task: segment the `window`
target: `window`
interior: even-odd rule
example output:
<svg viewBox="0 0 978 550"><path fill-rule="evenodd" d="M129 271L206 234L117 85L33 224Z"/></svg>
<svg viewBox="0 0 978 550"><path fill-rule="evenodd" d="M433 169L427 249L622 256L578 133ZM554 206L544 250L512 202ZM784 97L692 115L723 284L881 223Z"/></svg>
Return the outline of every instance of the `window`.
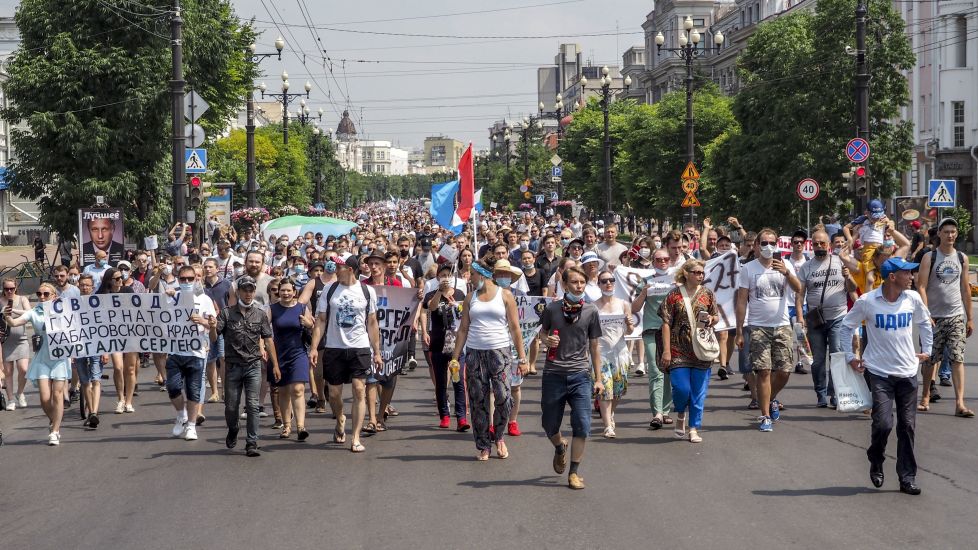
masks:
<svg viewBox="0 0 978 550"><path fill-rule="evenodd" d="M429 166L444 166L446 163L446 147L442 145L431 146L429 158Z"/></svg>
<svg viewBox="0 0 978 550"><path fill-rule="evenodd" d="M955 18L954 25L954 42L949 43L954 49L953 57L954 61L954 67L962 68L967 66L967 49L969 41L967 26L967 19L962 16Z"/></svg>
<svg viewBox="0 0 978 550"><path fill-rule="evenodd" d="M701 28L705 26L705 19L701 18L696 18L698 19L693 19L693 23L695 28Z"/></svg>
<svg viewBox="0 0 978 550"><path fill-rule="evenodd" d="M750 6L748 6L747 11L747 19L748 23L752 23L753 21L753 8Z"/></svg>
<svg viewBox="0 0 978 550"><path fill-rule="evenodd" d="M760 3L756 3L755 6L754 12L755 16L755 21L760 21L761 17Z"/></svg>
<svg viewBox="0 0 978 550"><path fill-rule="evenodd" d="M952 119L953 123L952 130L952 137L953 147L957 148L965 146L965 130L964 126L965 122L965 118L964 101L954 101L952 104Z"/></svg>

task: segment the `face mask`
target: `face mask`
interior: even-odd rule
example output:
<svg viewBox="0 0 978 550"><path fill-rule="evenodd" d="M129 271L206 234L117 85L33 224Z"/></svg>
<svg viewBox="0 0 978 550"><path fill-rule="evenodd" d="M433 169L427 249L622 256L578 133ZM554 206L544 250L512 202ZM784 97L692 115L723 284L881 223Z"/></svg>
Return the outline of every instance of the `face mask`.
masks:
<svg viewBox="0 0 978 550"><path fill-rule="evenodd" d="M96 261L96 265L99 267L104 267L108 264L107 260L103 259L97 259Z"/></svg>
<svg viewBox="0 0 978 550"><path fill-rule="evenodd" d="M883 241L883 245L884 247L888 247L895 246L895 240L890 239L892 240L885 240Z"/></svg>
<svg viewBox="0 0 978 550"><path fill-rule="evenodd" d="M324 268L325 272L328 273L335 273L337 268L336 264L334 261L330 260L325 263Z"/></svg>
<svg viewBox="0 0 978 550"><path fill-rule="evenodd" d="M180 283L179 286L181 292L186 293L190 293L194 291L194 283Z"/></svg>
<svg viewBox="0 0 978 550"><path fill-rule="evenodd" d="M399 250L399 256L402 258L407 258L409 253L409 251L407 250Z"/></svg>
<svg viewBox="0 0 978 550"><path fill-rule="evenodd" d="M377 246L379 247L376 247L377 252L381 253L382 254L386 252L386 247L382 246Z"/></svg>
<svg viewBox="0 0 978 550"><path fill-rule="evenodd" d="M520 244L520 249L523 250L528 250L529 248L529 242L525 241L521 241Z"/></svg>
<svg viewBox="0 0 978 550"><path fill-rule="evenodd" d="M768 245L761 247L761 251L760 253L762 257L766 259L770 259L773 257L777 247Z"/></svg>
<svg viewBox="0 0 978 550"><path fill-rule="evenodd" d="M823 258L827 256L828 252L827 250L815 250L814 253L815 257L819 258Z"/></svg>
<svg viewBox="0 0 978 550"><path fill-rule="evenodd" d="M660 249L662 245L661 241L655 241L653 244L655 249Z"/></svg>
<svg viewBox="0 0 978 550"><path fill-rule="evenodd" d="M250 309L253 306L254 300L248 301L241 300L240 299L239 304L246 309Z"/></svg>
<svg viewBox="0 0 978 550"><path fill-rule="evenodd" d="M564 297L567 301L575 303L580 302L583 298L583 294L578 295L573 293L569 291L565 291Z"/></svg>
<svg viewBox="0 0 978 550"><path fill-rule="evenodd" d="M306 273L306 269L304 265L298 264L293 267L294 274L301 275L305 273Z"/></svg>
<svg viewBox="0 0 978 550"><path fill-rule="evenodd" d="M195 296L199 296L203 294L204 294L204 289L203 285L200 281L196 281L193 286L193 289Z"/></svg>
<svg viewBox="0 0 978 550"><path fill-rule="evenodd" d="M439 285L447 285L450 283L450 279L448 278L440 278L438 279Z"/></svg>
<svg viewBox="0 0 978 550"><path fill-rule="evenodd" d="M484 280L480 280L479 282L474 285L474 290L476 291L480 291L484 286Z"/></svg>
<svg viewBox="0 0 978 550"><path fill-rule="evenodd" d="M239 277L243 275L244 273L244 268L242 267L235 267L234 269L234 273L235 277Z"/></svg>
<svg viewBox="0 0 978 550"><path fill-rule="evenodd" d="M654 267L655 274L660 276L665 275L668 271L668 269L663 269L658 267Z"/></svg>
<svg viewBox="0 0 978 550"><path fill-rule="evenodd" d="M307 238L304 242L306 246L308 246L312 244L312 240L308 239Z"/></svg>
<svg viewBox="0 0 978 550"><path fill-rule="evenodd" d="M561 239L561 242L562 246L566 246L570 243L570 239Z"/></svg>
<svg viewBox="0 0 978 550"><path fill-rule="evenodd" d="M529 271L533 269L534 269L535 264L531 262L529 263L523 263L522 266L525 271Z"/></svg>
<svg viewBox="0 0 978 550"><path fill-rule="evenodd" d="M650 257L651 253L651 249L646 247L647 248L641 248L639 252L639 254L642 258L646 258L647 259Z"/></svg>
<svg viewBox="0 0 978 550"><path fill-rule="evenodd" d="M612 290L602 290L602 295L606 297L610 297L614 295L614 291Z"/></svg>
<svg viewBox="0 0 978 550"><path fill-rule="evenodd" d="M512 278L500 278L495 280L496 283L501 287L505 289L507 289L511 286L512 282Z"/></svg>
<svg viewBox="0 0 978 550"><path fill-rule="evenodd" d="M166 263L163 267L163 274L167 276L171 275L173 269L172 265Z"/></svg>
<svg viewBox="0 0 978 550"><path fill-rule="evenodd" d="M77 284L79 280L79 275L69 275L68 278L69 283L73 284Z"/></svg>

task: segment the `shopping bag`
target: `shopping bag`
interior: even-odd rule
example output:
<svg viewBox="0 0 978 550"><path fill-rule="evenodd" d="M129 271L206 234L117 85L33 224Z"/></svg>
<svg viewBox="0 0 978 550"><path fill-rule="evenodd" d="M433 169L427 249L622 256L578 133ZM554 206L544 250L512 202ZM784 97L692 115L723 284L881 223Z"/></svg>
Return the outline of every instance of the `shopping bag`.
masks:
<svg viewBox="0 0 978 550"><path fill-rule="evenodd" d="M831 353L830 362L830 369L837 402L837 411L841 413L858 412L872 408L872 397L866 381L863 375L853 370L845 359L845 352Z"/></svg>
<svg viewBox="0 0 978 550"><path fill-rule="evenodd" d="M812 354L810 345L805 331L798 322L793 325L795 354L797 359L796 363L809 370L812 364Z"/></svg>

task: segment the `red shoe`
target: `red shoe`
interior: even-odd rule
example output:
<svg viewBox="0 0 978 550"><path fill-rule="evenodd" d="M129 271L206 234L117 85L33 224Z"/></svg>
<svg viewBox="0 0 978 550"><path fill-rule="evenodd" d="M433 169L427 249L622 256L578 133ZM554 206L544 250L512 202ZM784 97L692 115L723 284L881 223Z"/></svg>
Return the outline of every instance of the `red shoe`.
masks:
<svg viewBox="0 0 978 550"><path fill-rule="evenodd" d="M520 430L517 422L513 421L508 423L508 428L507 433L511 436L520 436L521 434Z"/></svg>
<svg viewBox="0 0 978 550"><path fill-rule="evenodd" d="M456 431L459 432L465 432L470 429L470 425L466 418L464 417L458 419Z"/></svg>
<svg viewBox="0 0 978 550"><path fill-rule="evenodd" d="M446 429L450 427L450 417L448 416L443 416L440 421L439 428Z"/></svg>

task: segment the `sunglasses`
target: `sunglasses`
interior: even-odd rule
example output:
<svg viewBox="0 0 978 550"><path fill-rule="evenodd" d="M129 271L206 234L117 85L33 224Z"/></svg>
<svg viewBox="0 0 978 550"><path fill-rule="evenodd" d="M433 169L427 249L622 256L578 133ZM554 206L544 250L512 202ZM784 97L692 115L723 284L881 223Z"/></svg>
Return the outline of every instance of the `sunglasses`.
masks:
<svg viewBox="0 0 978 550"><path fill-rule="evenodd" d="M614 283L615 279L611 278L606 278L608 279L602 279L598 281L600 285L601 284L605 284Z"/></svg>
<svg viewBox="0 0 978 550"><path fill-rule="evenodd" d="M699 270L695 270L697 271L693 271L687 272L693 275L698 275L702 276L705 275L705 271Z"/></svg>
<svg viewBox="0 0 978 550"><path fill-rule="evenodd" d="M115 281L120 281L120 282L124 279L120 276L116 276L118 277L114 277L110 280Z"/></svg>
<svg viewBox="0 0 978 550"><path fill-rule="evenodd" d="M653 261L658 262L668 262L670 258L666 257L657 257L659 258L654 258Z"/></svg>
<svg viewBox="0 0 978 550"><path fill-rule="evenodd" d="M16 287L5 287L4 286L3 291L8 292L12 292L16 290Z"/></svg>
<svg viewBox="0 0 978 550"><path fill-rule="evenodd" d="M196 278L194 277L180 277L179 276L178 281L182 283L188 283L195 282Z"/></svg>
<svg viewBox="0 0 978 550"><path fill-rule="evenodd" d="M796 241L792 241L792 245L802 245L806 242L805 241L797 240Z"/></svg>
<svg viewBox="0 0 978 550"><path fill-rule="evenodd" d="M761 241L758 243L762 246L775 246L777 245L777 241Z"/></svg>
<svg viewBox="0 0 978 550"><path fill-rule="evenodd" d="M52 296L52 293L48 292L43 292L39 291L35 294L40 298L46 298Z"/></svg>

